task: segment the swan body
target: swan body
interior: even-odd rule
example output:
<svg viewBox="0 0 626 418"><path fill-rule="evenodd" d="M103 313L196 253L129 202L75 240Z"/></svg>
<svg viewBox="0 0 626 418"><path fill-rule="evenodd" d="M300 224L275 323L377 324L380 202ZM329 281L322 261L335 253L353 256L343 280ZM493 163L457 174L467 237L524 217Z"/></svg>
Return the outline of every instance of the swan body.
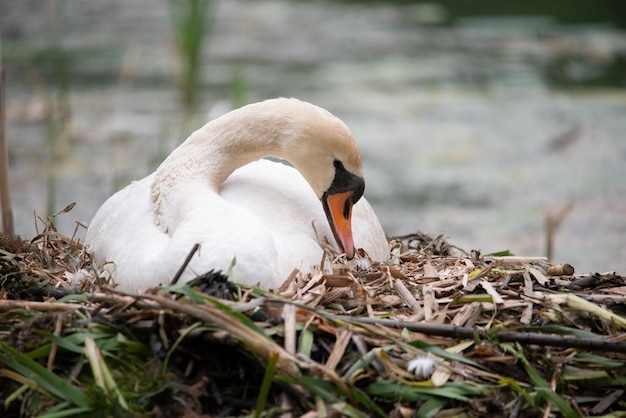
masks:
<svg viewBox="0 0 626 418"><path fill-rule="evenodd" d="M88 228L86 242L97 263L106 267L120 290L134 293L169 281L176 273L194 245L199 242L201 248L191 260L180 279L183 283L212 269L227 272L234 261L232 281L260 286L268 290L277 290L295 267L306 272L321 262L323 252L318 239L325 239L352 259L356 248L363 248L373 261L387 261L389 248L383 231L370 205L361 197L363 186L361 160L354 140L344 123L322 108L294 99L279 98L245 106L210 122L195 132L168 157L154 173L129 185L112 196L101 206ZM293 167L263 158L274 157L287 160Z"/></svg>

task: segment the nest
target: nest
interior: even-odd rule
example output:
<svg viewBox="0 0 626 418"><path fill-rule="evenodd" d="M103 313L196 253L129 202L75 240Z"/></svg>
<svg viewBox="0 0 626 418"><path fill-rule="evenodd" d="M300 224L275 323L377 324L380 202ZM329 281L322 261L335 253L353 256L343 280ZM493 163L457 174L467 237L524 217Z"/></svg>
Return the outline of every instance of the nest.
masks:
<svg viewBox="0 0 626 418"><path fill-rule="evenodd" d="M462 251L440 238L418 233L390 240L391 261L358 271L330 253L325 263L330 269L305 275L296 271L275 294L231 283L219 272L208 272L191 283L169 285L140 296L124 294L107 285L80 243L59 233L49 224L31 242L3 235L0 239L0 393L4 416L144 416L149 417L202 416L393 416L503 416L530 417L602 415L624 416L626 321L625 316L626 284L623 277L613 273L576 275L570 265L550 265L545 259Z"/></svg>

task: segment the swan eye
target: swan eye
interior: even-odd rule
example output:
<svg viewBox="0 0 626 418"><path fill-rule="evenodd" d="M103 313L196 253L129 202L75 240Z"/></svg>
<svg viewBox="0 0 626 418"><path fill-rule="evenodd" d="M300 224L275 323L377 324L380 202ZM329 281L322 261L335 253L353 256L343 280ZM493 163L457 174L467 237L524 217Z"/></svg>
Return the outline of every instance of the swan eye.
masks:
<svg viewBox="0 0 626 418"><path fill-rule="evenodd" d="M363 195L364 187L364 182L362 177L353 174L346 170L343 164L340 160L336 159L332 162L335 168L335 176L329 188L326 192L332 194L340 193L349 191L352 192L351 199L352 204L356 203L361 197ZM350 209L348 206L344 211L345 213L349 213Z"/></svg>

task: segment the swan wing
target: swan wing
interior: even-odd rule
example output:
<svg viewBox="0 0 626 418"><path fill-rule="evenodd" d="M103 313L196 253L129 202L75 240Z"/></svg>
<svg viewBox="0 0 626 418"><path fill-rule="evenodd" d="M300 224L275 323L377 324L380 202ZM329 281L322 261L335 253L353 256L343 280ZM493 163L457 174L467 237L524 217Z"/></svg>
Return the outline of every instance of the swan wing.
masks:
<svg viewBox="0 0 626 418"><path fill-rule="evenodd" d="M235 260L232 280L250 284L272 285L279 281L276 250L272 237L248 211L230 204L198 184L188 184L180 189L187 195L186 210L177 230L167 233L156 225L150 191L153 175L131 184L110 197L100 208L93 219L87 233L86 243L93 254L98 265L103 265L109 272L122 291L135 292L169 282L176 273L195 244L200 244L200 250L191 260L180 279L183 283L210 270L220 270L226 272Z"/></svg>

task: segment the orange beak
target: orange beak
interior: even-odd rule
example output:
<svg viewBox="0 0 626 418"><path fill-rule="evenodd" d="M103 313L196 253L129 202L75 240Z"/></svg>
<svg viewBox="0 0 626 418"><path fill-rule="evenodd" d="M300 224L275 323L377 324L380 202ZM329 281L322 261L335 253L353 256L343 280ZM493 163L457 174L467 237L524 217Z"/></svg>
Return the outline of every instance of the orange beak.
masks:
<svg viewBox="0 0 626 418"><path fill-rule="evenodd" d="M353 191L324 195L323 204L331 229L340 248L346 255L348 259L353 259L355 252L351 223L351 218L353 202Z"/></svg>

